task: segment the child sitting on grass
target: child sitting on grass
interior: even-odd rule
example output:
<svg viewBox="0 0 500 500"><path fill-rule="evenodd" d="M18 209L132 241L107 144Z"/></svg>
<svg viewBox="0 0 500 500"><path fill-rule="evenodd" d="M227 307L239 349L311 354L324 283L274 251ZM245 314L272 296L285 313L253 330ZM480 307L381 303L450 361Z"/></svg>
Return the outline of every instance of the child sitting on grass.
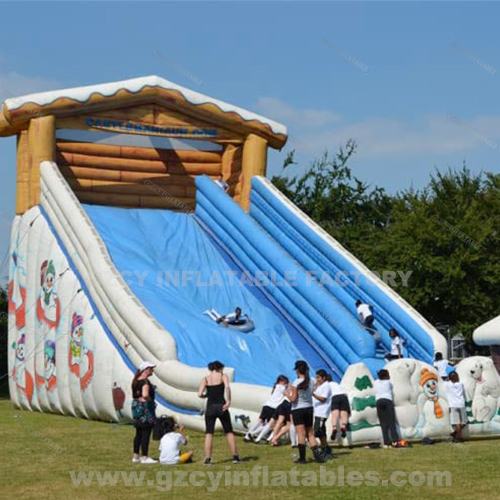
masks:
<svg viewBox="0 0 500 500"><path fill-rule="evenodd" d="M187 440L184 432L184 428L183 424L177 425L172 417L166 417L162 427L162 435L159 448L160 452L160 463L166 465L174 465L188 463L192 462L193 451L180 454L179 448L187 444Z"/></svg>

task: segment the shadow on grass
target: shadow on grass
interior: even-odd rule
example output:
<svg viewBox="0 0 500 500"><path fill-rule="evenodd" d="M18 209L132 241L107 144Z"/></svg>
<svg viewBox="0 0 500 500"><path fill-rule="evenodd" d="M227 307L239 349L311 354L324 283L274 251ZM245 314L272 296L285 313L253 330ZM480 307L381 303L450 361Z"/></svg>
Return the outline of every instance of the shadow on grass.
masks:
<svg viewBox="0 0 500 500"><path fill-rule="evenodd" d="M241 457L241 462L246 463L246 462L250 462L260 460L260 457L258 456L244 456L246 457ZM221 464L228 463L232 463L233 461L232 457L231 459L221 460L217 462Z"/></svg>

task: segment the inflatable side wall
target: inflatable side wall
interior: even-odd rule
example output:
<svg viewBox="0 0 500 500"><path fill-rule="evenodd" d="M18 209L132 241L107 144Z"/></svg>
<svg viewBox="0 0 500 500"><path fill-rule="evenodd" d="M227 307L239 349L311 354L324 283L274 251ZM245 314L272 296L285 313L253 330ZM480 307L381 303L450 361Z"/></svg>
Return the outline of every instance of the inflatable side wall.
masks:
<svg viewBox="0 0 500 500"><path fill-rule="evenodd" d="M390 328L396 328L406 341L406 347L410 357L431 362L435 352L441 351L446 357L447 349L446 339L429 323L387 285L293 204L265 178L257 176L252 178L251 208L250 215L306 269L315 274L317 280L353 315L357 316L355 302L358 298L372 305L375 313L375 327L380 334L385 347L390 349L391 341L388 332ZM332 278L322 280L322 276Z"/></svg>

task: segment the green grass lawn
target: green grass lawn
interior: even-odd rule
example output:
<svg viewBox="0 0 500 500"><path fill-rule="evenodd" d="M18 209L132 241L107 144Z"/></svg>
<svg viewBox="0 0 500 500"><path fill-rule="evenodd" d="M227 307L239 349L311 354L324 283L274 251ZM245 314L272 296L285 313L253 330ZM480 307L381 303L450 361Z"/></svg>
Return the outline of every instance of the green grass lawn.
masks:
<svg viewBox="0 0 500 500"><path fill-rule="evenodd" d="M415 445L406 449L335 449L335 458L325 466L336 473L339 466L344 466L346 478L349 471L376 471L381 479L388 479L395 470L409 474L413 471L449 471L452 476L452 486L368 486L263 486L261 480L257 486L224 486L224 475L217 491L206 491L211 484L208 478L205 486L175 486L169 491L159 491L155 488L162 485L126 486L121 478L115 486L100 486L95 478L90 486L74 486L68 471L145 471L144 483L155 478L160 471L212 472L214 478L218 472L224 474L230 470L250 471L255 465L268 466L270 484L273 472L291 470L296 452L288 446L278 448L245 444L238 438L243 464L233 467L223 436L216 436L214 454L215 464L208 468L202 466L203 434L188 431L191 449L195 449L196 463L173 467L157 465L137 465L131 463L131 448L134 431L131 425L117 425L54 415L16 410L7 399L0 400L1 484L1 498L93 499L154 498L212 498L220 500L237 498L271 500L275 498L302 499L382 499L402 498L406 500L427 498L452 499L485 499L500 498L499 476L500 446L497 440L472 441L463 446L441 443L430 446ZM319 472L320 464L311 463L297 469L303 471ZM157 442L152 441L152 455L157 457Z"/></svg>

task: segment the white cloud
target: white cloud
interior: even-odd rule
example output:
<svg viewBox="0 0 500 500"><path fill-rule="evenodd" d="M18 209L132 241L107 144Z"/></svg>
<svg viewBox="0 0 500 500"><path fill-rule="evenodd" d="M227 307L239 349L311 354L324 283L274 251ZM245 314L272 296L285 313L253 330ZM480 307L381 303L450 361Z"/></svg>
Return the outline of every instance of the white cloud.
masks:
<svg viewBox="0 0 500 500"><path fill-rule="evenodd" d="M418 127L395 118L371 118L336 129L325 130L314 136L303 137L305 141L313 148L323 150L328 146L330 150L350 138L354 139L358 144L358 157L402 157L406 156L432 153L437 154L449 154L468 151L481 147L490 147L480 141L481 137L496 143L500 137L500 117L489 117L479 116L469 119L460 119L470 130L463 128L449 120L446 115L431 115L423 119L423 126ZM477 131L475 136L471 131Z"/></svg>
<svg viewBox="0 0 500 500"><path fill-rule="evenodd" d="M464 125L458 125L449 119L447 113L420 116L416 123L395 118L381 117L366 118L360 121L349 123L344 119L339 124L340 116L328 110L320 110L298 109L274 98L261 98L258 102L259 110L287 124L290 130L289 148L317 153L325 150L334 151L349 139L354 139L358 145L358 158L385 158L389 159L428 154L449 154L465 152L481 148L490 148L483 142L490 141L495 144L500 144L500 116L487 116L463 117L458 114L454 114Z"/></svg>
<svg viewBox="0 0 500 500"><path fill-rule="evenodd" d="M7 98L25 95L31 93L60 88L60 84L54 81L47 80L40 77L32 77L23 75L15 71L11 71L6 73L0 73L0 101L4 101Z"/></svg>
<svg viewBox="0 0 500 500"><path fill-rule="evenodd" d="M340 115L327 110L301 109L296 109L280 100L275 98L263 97L257 101L257 109L263 114L279 122L283 122L289 126L296 125L305 129L316 129L332 123L337 122L341 119Z"/></svg>

